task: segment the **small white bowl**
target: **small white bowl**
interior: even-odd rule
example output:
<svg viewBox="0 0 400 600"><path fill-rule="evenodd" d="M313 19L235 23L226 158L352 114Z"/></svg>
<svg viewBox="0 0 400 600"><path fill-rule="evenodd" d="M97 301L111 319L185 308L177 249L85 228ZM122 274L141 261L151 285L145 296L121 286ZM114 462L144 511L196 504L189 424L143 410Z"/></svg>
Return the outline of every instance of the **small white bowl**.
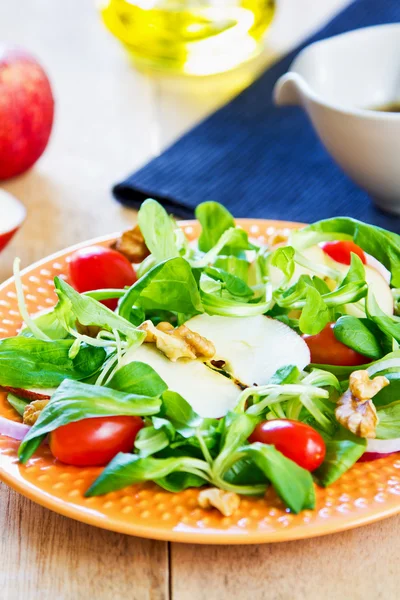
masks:
<svg viewBox="0 0 400 600"><path fill-rule="evenodd" d="M400 113L381 112L367 109L400 101L400 23L360 29L311 44L298 54L287 73L277 81L274 91L274 101L279 105L301 105L308 114L321 140L334 159L355 182L367 191L378 206L389 212L400 214Z"/></svg>

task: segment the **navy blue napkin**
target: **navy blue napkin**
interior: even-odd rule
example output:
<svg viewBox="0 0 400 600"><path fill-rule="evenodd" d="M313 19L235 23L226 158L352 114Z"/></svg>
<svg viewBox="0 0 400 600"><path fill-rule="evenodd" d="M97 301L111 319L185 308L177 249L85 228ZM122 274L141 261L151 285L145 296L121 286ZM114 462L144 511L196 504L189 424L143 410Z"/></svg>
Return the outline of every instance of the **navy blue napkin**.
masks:
<svg viewBox="0 0 400 600"><path fill-rule="evenodd" d="M276 80L286 71L300 48L296 50L269 69L256 81L236 98L186 134L163 153L113 189L114 197L127 206L136 207L147 197L156 198L170 211L178 216L191 217L197 204L205 200L213 199L222 203L237 217L247 216L308 222L338 215L347 215L400 232L400 218L383 213L372 204L366 193L357 187L339 170L318 140L305 114L299 107L279 108L272 104L272 91ZM365 26L400 21L400 0L356 0L304 45L345 31Z"/></svg>

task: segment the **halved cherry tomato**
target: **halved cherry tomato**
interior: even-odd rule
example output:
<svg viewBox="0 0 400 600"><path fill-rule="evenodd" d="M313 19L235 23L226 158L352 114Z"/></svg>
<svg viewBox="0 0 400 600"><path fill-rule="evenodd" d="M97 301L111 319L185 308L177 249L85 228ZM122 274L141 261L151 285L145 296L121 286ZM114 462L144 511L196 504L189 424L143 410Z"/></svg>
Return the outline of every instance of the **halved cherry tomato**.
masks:
<svg viewBox="0 0 400 600"><path fill-rule="evenodd" d="M335 338L333 327L336 323L328 323L322 331L315 335L309 335L305 334L302 336L310 350L312 363L346 366L356 366L368 363L370 359L358 353Z"/></svg>
<svg viewBox="0 0 400 600"><path fill-rule="evenodd" d="M136 274L127 258L118 252L109 248L98 246L91 246L77 251L71 256L69 264L69 273L72 286L80 293L94 290L115 288L122 289L126 286L132 285L137 279ZM102 300L105 305L114 310L117 305L117 299Z"/></svg>
<svg viewBox="0 0 400 600"><path fill-rule="evenodd" d="M325 457L326 449L324 441L320 434L311 427L301 422L297 421L282 419L260 422L255 428L249 438L249 442L259 442L274 445L277 450L300 466L309 471L313 471L322 464Z"/></svg>
<svg viewBox="0 0 400 600"><path fill-rule="evenodd" d="M321 246L322 250L331 257L335 261L343 264L350 265L351 263L351 253L356 254L361 260L366 265L366 257L364 251L356 244L350 240L341 240L339 241L335 241L323 243Z"/></svg>
<svg viewBox="0 0 400 600"><path fill-rule="evenodd" d="M132 451L137 434L144 425L143 421L140 417L132 416L112 416L110 417L98 417L85 419L62 426L57 429L50 434L50 450L57 459L67 464L78 466L105 466L118 452L128 452Z"/></svg>

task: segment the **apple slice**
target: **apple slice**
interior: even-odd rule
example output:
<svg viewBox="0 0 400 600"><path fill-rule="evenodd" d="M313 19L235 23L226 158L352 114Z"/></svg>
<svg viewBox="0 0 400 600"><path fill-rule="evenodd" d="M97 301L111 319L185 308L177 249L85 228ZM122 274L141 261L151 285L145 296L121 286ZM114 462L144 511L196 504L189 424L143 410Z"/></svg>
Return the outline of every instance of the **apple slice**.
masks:
<svg viewBox="0 0 400 600"><path fill-rule="evenodd" d="M9 193L0 189L0 251L6 246L20 227L25 219L26 215L26 211L22 203Z"/></svg>
<svg viewBox="0 0 400 600"><path fill-rule="evenodd" d="M206 366L203 362L196 360L189 360L181 359L175 362L171 361L152 344L144 344L138 348L129 350L122 359L121 366L134 361L142 362L151 366L165 382L170 390L177 392L190 404L193 410L201 416L207 418L216 418L224 416L229 410L234 408L238 400L241 390L232 380Z"/></svg>
<svg viewBox="0 0 400 600"><path fill-rule="evenodd" d="M215 361L221 360L225 362L223 369L242 384L249 386L266 384L278 368L288 365L296 365L301 371L310 363L310 355L308 347L302 338L290 328L279 321L262 315L251 317L242 318L214 316L203 314L190 319L186 324L188 328L212 341L216 349Z"/></svg>

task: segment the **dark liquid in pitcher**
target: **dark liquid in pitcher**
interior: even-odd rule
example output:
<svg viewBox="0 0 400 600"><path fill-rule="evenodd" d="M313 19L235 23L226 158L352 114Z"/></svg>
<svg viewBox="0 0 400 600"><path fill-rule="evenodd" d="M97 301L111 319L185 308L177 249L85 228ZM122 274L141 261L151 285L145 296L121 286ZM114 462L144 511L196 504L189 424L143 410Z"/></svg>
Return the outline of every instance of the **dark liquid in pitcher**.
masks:
<svg viewBox="0 0 400 600"><path fill-rule="evenodd" d="M370 110L378 111L381 112L400 113L400 101L390 103L380 106L375 107L371 107Z"/></svg>

